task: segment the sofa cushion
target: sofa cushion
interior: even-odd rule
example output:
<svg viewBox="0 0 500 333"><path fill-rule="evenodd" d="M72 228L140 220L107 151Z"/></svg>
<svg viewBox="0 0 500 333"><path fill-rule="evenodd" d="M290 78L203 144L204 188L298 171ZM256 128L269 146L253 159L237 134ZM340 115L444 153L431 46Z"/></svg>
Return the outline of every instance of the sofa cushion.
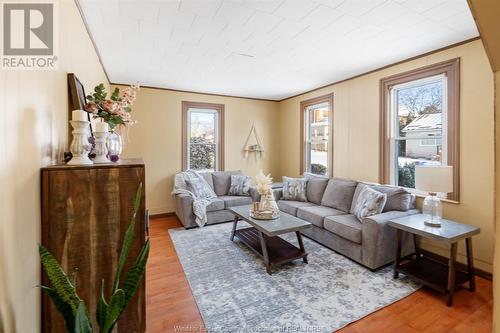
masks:
<svg viewBox="0 0 500 333"><path fill-rule="evenodd" d="M219 196L223 195L227 195L230 187L231 181L231 175L242 175L242 172L238 170L239 171L217 171L212 173L213 182L214 188L215 193Z"/></svg>
<svg viewBox="0 0 500 333"><path fill-rule="evenodd" d="M346 213L329 207L313 205L315 206L303 207L299 207L297 211L297 217L307 221L319 227L323 227L323 221L326 216L342 215Z"/></svg>
<svg viewBox="0 0 500 333"><path fill-rule="evenodd" d="M363 187L367 186L379 192L387 194L387 200L383 210L383 212L394 211L392 210L403 211L407 211L413 208L412 205L413 198L412 194L405 189L401 187L389 185L382 185L370 183L360 182L356 188L353 199L351 207L350 212L353 213L354 207L360 192L363 188Z"/></svg>
<svg viewBox="0 0 500 333"><path fill-rule="evenodd" d="M297 214L297 209L300 207L307 207L316 206L312 203L308 202L295 201L287 200L279 200L277 203L280 210L291 215L296 216Z"/></svg>
<svg viewBox="0 0 500 333"><path fill-rule="evenodd" d="M355 181L336 178L329 179L329 181L322 198L321 205L337 209L347 213L350 211L351 206L355 190L356 190L357 182Z"/></svg>
<svg viewBox="0 0 500 333"><path fill-rule="evenodd" d="M214 189L214 185L212 176L212 172L198 172L200 176L201 175L202 176L212 189L212 190Z"/></svg>
<svg viewBox="0 0 500 333"><path fill-rule="evenodd" d="M306 190L306 194L307 200L317 205L321 205L322 198L327 185L329 180L327 177L314 175L309 173L304 173L304 177L308 180Z"/></svg>
<svg viewBox="0 0 500 333"><path fill-rule="evenodd" d="M364 218L382 213L384 207L387 199L387 194L379 192L371 188L372 187L365 186L360 192L355 205L353 214L357 217L359 221L362 221Z"/></svg>
<svg viewBox="0 0 500 333"><path fill-rule="evenodd" d="M283 182L282 195L283 200L287 200L300 201L307 202L306 192L307 184L307 180L304 178L294 178L283 176Z"/></svg>
<svg viewBox="0 0 500 333"><path fill-rule="evenodd" d="M225 202L222 200L218 198L213 198L212 200L211 198L211 203L206 207L206 211L209 212L220 210L223 210L225 207Z"/></svg>
<svg viewBox="0 0 500 333"><path fill-rule="evenodd" d="M329 231L335 234L353 242L359 244L361 244L362 237L361 236L362 224L353 214L347 215L329 216L324 219L324 228Z"/></svg>
<svg viewBox="0 0 500 333"><path fill-rule="evenodd" d="M219 196L219 199L223 200L225 204L225 208L228 209L226 208L237 206L248 205L252 204L252 200L251 197L245 196L227 196L223 195L225 196Z"/></svg>

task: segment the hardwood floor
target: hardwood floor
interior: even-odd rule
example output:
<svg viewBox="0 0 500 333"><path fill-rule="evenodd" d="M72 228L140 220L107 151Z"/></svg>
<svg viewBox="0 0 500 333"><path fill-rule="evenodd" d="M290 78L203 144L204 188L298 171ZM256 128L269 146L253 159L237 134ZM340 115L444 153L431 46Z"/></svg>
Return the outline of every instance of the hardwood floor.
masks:
<svg viewBox="0 0 500 333"><path fill-rule="evenodd" d="M345 333L385 332L409 333L422 332L479 333L492 331L492 282L481 278L476 277L476 292L472 293L464 289L459 289L455 294L453 307L446 307L445 302L445 296L427 289L423 288L406 298L380 310L336 332ZM148 263L146 276L147 302L147 333L180 332L180 328L189 327L190 332L204 332L202 319L182 268L168 233L168 229L182 226L175 217L151 219L150 234L152 246Z"/></svg>

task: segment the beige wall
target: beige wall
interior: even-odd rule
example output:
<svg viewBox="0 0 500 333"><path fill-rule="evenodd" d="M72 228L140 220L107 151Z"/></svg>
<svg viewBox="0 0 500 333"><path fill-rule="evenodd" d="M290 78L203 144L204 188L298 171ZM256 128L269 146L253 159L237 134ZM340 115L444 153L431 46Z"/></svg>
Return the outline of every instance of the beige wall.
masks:
<svg viewBox="0 0 500 333"><path fill-rule="evenodd" d="M495 239L500 239L500 215L499 211L500 207L500 196L498 192L500 188L500 144L499 146L500 138L500 71L495 72L495 127L496 131L495 136L495 155L496 159L495 196L495 232L494 230ZM500 247L497 243L495 246L494 263L494 281L493 286L494 308L494 332L498 332L500 329L500 285Z"/></svg>
<svg viewBox="0 0 500 333"><path fill-rule="evenodd" d="M461 135L460 177L461 191L461 204L444 203L444 217L481 227L481 234L473 239L475 263L478 268L491 272L493 259L494 229L494 156L493 75L481 41L476 41L407 62L284 101L280 102L280 146L287 148L280 150L280 175L299 175L299 141L299 101L329 93L334 92L334 176L377 182L379 173L379 82L381 78L424 66L458 57L461 57ZM426 243L426 247L443 255L447 254L441 246ZM459 245L459 260L463 261L465 252L464 245Z"/></svg>
<svg viewBox="0 0 500 333"><path fill-rule="evenodd" d="M279 158L277 126L278 120L278 103L274 102L179 92L158 89L142 88L133 107L133 116L139 123L130 129L124 152L124 157L142 157L146 165L146 196L147 206L151 214L170 212L174 211L171 195L174 175L182 169L182 139L181 135L182 123L181 117L182 113L181 102L186 101L217 103L225 105L225 170L231 170L240 169L246 174L253 176L261 169L265 172L274 174L278 173ZM253 123L256 128L265 150L265 155L261 159L252 153L246 158L242 152L245 141Z"/></svg>
<svg viewBox="0 0 500 333"><path fill-rule="evenodd" d="M67 138L67 72L75 72L87 89L100 82L108 83L74 2L70 0L59 1L60 17L60 66L58 71L0 71L0 184L2 184L0 205L0 312L5 332L38 332L40 328L40 309L39 290L35 287L39 282L40 270L37 245L40 241L40 233L39 168L55 161L65 149Z"/></svg>

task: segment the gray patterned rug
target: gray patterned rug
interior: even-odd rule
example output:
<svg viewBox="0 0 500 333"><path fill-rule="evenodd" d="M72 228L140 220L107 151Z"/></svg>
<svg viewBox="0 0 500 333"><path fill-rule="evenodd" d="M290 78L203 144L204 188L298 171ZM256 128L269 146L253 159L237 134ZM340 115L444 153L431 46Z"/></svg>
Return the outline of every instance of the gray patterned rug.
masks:
<svg viewBox="0 0 500 333"><path fill-rule="evenodd" d="M301 260L273 269L273 276L268 275L261 259L256 256L235 238L235 243L229 241L232 223L227 223L189 230L177 229L169 230L172 239L202 316L208 332L332 332L375 311L409 295L418 289L419 285L405 279L393 280L390 267L374 272L304 237L305 247L309 254L309 264L303 264ZM296 244L295 234L291 234L286 239ZM192 331L196 328L184 328Z"/></svg>

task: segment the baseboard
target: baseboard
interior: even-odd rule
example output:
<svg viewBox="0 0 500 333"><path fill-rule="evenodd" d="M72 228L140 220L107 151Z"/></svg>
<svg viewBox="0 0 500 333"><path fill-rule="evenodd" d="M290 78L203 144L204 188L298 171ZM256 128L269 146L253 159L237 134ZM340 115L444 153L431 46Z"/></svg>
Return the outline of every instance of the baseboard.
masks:
<svg viewBox="0 0 500 333"><path fill-rule="evenodd" d="M149 217L151 218L149 219L164 218L176 216L175 212L165 212L167 213L151 214Z"/></svg>
<svg viewBox="0 0 500 333"><path fill-rule="evenodd" d="M422 249L420 249L420 251L423 255L428 257L437 261L445 264L448 263L448 258L442 256L432 252ZM474 267L474 271L475 275L480 277L491 281L492 279L492 273L487 272L483 270ZM457 263L455 264L457 269L462 271L466 271L468 270L467 265L464 264L459 262L455 262Z"/></svg>

